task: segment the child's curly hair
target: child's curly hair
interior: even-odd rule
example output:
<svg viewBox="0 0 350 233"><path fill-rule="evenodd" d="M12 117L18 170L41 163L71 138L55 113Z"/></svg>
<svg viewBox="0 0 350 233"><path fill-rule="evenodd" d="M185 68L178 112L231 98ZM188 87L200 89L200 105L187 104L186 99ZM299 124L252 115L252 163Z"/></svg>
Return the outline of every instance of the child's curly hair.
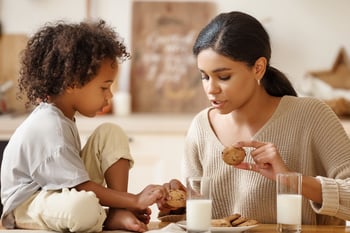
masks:
<svg viewBox="0 0 350 233"><path fill-rule="evenodd" d="M121 62L130 58L130 55L118 34L101 19L97 22L83 22L76 24L70 24L60 21L46 24L36 33L30 38L25 49L22 54L21 66L19 76L19 93L18 97L22 98L25 92L28 99L26 105L32 104L37 105L40 101L47 102L50 96L60 95L67 87L82 87L92 79L97 73L103 60L107 58Z"/></svg>

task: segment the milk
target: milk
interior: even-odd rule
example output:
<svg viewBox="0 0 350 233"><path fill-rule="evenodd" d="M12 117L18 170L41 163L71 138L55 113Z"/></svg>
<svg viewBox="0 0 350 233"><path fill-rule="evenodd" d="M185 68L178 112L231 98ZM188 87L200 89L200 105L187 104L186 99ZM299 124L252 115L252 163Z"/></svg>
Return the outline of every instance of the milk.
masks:
<svg viewBox="0 0 350 233"><path fill-rule="evenodd" d="M302 196L297 194L278 194L277 197L277 223L284 224L300 224L301 226L302 200Z"/></svg>
<svg viewBox="0 0 350 233"><path fill-rule="evenodd" d="M187 230L190 231L195 232L208 231L208 229L210 229L211 224L212 200L206 199L192 199L186 201L186 220Z"/></svg>

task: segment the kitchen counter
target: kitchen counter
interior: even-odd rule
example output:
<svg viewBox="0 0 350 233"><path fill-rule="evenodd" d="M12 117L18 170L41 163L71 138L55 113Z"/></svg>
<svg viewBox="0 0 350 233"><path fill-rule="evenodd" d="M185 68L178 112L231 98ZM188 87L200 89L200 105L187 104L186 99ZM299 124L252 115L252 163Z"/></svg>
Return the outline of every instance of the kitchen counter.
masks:
<svg viewBox="0 0 350 233"><path fill-rule="evenodd" d="M104 122L111 122L117 124L123 128L126 132L131 133L137 132L140 133L162 134L173 133L184 134L190 125L191 121L195 114L132 114L128 116L117 116L110 114L108 115L98 115L94 118L90 118L82 116L77 116L76 121L80 134L89 134L99 125ZM0 140L8 140L18 126L22 123L26 116L26 115L17 116L5 115L0 115Z"/></svg>
<svg viewBox="0 0 350 233"><path fill-rule="evenodd" d="M77 116L76 119L77 126L81 134L89 134L99 125L104 122L110 122L115 123L122 127L126 131L132 133L136 132L141 133L161 134L174 133L182 134L186 132L190 125L191 121L196 114L133 114L121 117L110 114L108 115L99 115L93 118L90 118L82 116ZM0 140L8 140L15 130L22 122L27 115L15 116L8 115L0 115ZM342 119L341 121L346 131L350 136L350 119Z"/></svg>

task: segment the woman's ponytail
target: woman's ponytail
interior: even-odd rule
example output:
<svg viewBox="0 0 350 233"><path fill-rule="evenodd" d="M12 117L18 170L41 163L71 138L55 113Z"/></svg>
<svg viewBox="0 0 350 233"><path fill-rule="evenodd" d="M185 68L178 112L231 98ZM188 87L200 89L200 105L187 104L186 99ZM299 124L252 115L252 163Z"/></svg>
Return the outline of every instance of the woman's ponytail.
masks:
<svg viewBox="0 0 350 233"><path fill-rule="evenodd" d="M261 83L269 95L273 96L280 97L287 95L293 96L297 96L297 93L293 87L291 83L286 76L286 75L277 69L271 66L267 66L267 68L263 78L262 77Z"/></svg>

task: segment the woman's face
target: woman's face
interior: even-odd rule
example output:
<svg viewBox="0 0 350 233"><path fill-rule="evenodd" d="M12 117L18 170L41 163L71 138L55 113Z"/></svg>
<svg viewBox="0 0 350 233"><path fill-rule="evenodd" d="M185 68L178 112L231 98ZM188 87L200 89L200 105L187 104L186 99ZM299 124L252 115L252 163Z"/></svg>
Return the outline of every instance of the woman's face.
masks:
<svg viewBox="0 0 350 233"><path fill-rule="evenodd" d="M248 67L244 62L238 62L217 53L211 49L205 49L200 52L197 57L197 64L201 74L203 87L212 106L217 109L220 113L225 114L229 113L235 110L243 108L253 96L258 86L257 80L262 78L256 74L256 67Z"/></svg>

